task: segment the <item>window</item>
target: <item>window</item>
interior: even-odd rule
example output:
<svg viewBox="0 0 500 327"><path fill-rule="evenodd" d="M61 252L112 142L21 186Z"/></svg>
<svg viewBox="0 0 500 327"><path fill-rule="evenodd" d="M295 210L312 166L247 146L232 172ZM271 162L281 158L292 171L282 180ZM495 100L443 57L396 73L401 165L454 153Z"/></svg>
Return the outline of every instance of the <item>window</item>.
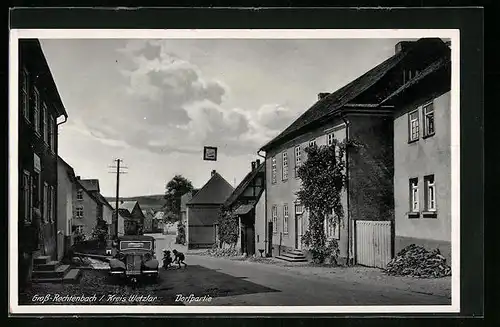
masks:
<svg viewBox="0 0 500 327"><path fill-rule="evenodd" d="M49 135L48 116L48 111L46 103L43 103L42 106L42 130L44 138L43 138L45 143L48 144L49 140Z"/></svg>
<svg viewBox="0 0 500 327"><path fill-rule="evenodd" d="M282 157L282 179L283 181L288 179L288 159L287 152L283 152Z"/></svg>
<svg viewBox="0 0 500 327"><path fill-rule="evenodd" d="M29 79L27 70L23 68L21 74L21 108L23 112L23 116L29 121L30 121L29 98Z"/></svg>
<svg viewBox="0 0 500 327"><path fill-rule="evenodd" d="M277 168L276 157L272 157L272 161L271 159L272 165L272 183L275 184L277 180Z"/></svg>
<svg viewBox="0 0 500 327"><path fill-rule="evenodd" d="M304 214L303 213L304 210L303 207L300 203L296 203L295 206L295 214L298 215Z"/></svg>
<svg viewBox="0 0 500 327"><path fill-rule="evenodd" d="M272 217L273 229L273 233L277 233L277 206L275 205L273 205L272 210Z"/></svg>
<svg viewBox="0 0 500 327"><path fill-rule="evenodd" d="M409 141L412 142L418 140L419 136L419 112L420 111L416 110L408 114L409 120Z"/></svg>
<svg viewBox="0 0 500 327"><path fill-rule="evenodd" d="M334 133L329 133L327 136L327 145L330 146L333 144L334 140Z"/></svg>
<svg viewBox="0 0 500 327"><path fill-rule="evenodd" d="M51 152L55 152L55 142L56 130L56 126L54 122L54 117L51 115L49 118L49 148L53 151Z"/></svg>
<svg viewBox="0 0 500 327"><path fill-rule="evenodd" d="M296 146L295 149L295 176L297 179L298 175L298 168L300 167L301 163L301 148L300 146Z"/></svg>
<svg viewBox="0 0 500 327"><path fill-rule="evenodd" d="M83 218L83 206L79 206L77 207L76 208L76 218Z"/></svg>
<svg viewBox="0 0 500 327"><path fill-rule="evenodd" d="M43 198L43 212L42 221L47 222L48 222L49 204L49 187L47 183L45 182L44 181Z"/></svg>
<svg viewBox="0 0 500 327"><path fill-rule="evenodd" d="M77 191L77 195L76 197L78 201L82 201L83 199L83 191L84 190L80 189L78 190Z"/></svg>
<svg viewBox="0 0 500 327"><path fill-rule="evenodd" d="M32 220L31 199L30 175L26 169L23 173L23 180L22 184L23 190L23 199L24 217L24 221L26 224L30 224Z"/></svg>
<svg viewBox="0 0 500 327"><path fill-rule="evenodd" d="M34 112L33 123L34 121L34 128L35 132L39 134L40 132L40 95L38 90L35 86L33 89L33 93L34 104L33 108Z"/></svg>
<svg viewBox="0 0 500 327"><path fill-rule="evenodd" d="M316 144L316 140L313 140L309 142L309 147L315 146Z"/></svg>
<svg viewBox="0 0 500 327"><path fill-rule="evenodd" d="M289 218L288 210L288 206L286 203L283 207L283 232L284 234L288 234L288 216Z"/></svg>
<svg viewBox="0 0 500 327"><path fill-rule="evenodd" d="M424 137L432 136L435 132L434 117L434 109L433 102L432 102L424 106L423 107L423 112L424 118L423 116L424 132Z"/></svg>
<svg viewBox="0 0 500 327"><path fill-rule="evenodd" d="M50 196L49 212L49 221L50 223L54 223L55 219L55 191L53 186L50 186L49 189Z"/></svg>
<svg viewBox="0 0 500 327"><path fill-rule="evenodd" d="M332 238L339 239L340 237L340 229L338 216L336 215L334 210L332 209L331 213L325 220L325 233L327 238Z"/></svg>
<svg viewBox="0 0 500 327"><path fill-rule="evenodd" d="M430 212L435 211L436 211L436 201L435 186L434 175L424 176L425 192L425 210Z"/></svg>
<svg viewBox="0 0 500 327"><path fill-rule="evenodd" d="M410 212L414 213L419 211L418 191L418 179L416 178L412 178L414 179L410 179Z"/></svg>
<svg viewBox="0 0 500 327"><path fill-rule="evenodd" d="M77 226L75 228L75 234L83 234L83 226L81 225Z"/></svg>

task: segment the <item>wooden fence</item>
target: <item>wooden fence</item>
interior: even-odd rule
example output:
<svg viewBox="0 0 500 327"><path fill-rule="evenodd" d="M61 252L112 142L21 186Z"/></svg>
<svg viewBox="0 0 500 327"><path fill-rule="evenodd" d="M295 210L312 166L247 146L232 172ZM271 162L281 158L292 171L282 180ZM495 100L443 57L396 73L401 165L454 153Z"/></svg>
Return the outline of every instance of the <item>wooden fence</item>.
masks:
<svg viewBox="0 0 500 327"><path fill-rule="evenodd" d="M356 220L356 260L358 264L371 267L386 268L387 264L392 258L392 221L368 221Z"/></svg>

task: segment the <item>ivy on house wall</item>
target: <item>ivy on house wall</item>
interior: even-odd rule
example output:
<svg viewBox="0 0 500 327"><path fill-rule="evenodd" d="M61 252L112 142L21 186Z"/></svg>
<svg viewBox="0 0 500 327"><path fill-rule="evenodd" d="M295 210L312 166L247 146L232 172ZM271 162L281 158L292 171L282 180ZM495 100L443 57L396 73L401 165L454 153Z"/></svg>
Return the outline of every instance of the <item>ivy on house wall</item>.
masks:
<svg viewBox="0 0 500 327"><path fill-rule="evenodd" d="M325 232L325 217L332 226L338 223L344 224L344 210L341 200L342 191L346 184L345 166L346 167L344 156L346 149L347 143L334 140L330 146L318 146L314 144L306 148L307 159L298 169L298 176L301 180L301 187L297 194L298 199L304 207L309 213L309 225L302 238L304 245L308 246L312 255L313 261L317 263L322 263L328 258L336 261L339 254L338 244L335 239L328 241ZM336 220L331 214L333 209L337 218Z"/></svg>

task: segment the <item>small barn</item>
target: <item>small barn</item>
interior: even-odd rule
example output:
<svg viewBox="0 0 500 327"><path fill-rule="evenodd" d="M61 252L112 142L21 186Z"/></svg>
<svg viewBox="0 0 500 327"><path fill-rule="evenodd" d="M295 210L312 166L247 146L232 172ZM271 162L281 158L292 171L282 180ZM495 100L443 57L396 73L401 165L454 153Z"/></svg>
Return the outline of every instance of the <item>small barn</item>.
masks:
<svg viewBox="0 0 500 327"><path fill-rule="evenodd" d="M234 189L220 174L213 170L210 178L206 184L186 203L187 211L187 238L188 248L210 248L216 243L216 224L219 213L222 206L234 190Z"/></svg>
<svg viewBox="0 0 500 327"><path fill-rule="evenodd" d="M262 163L258 160L251 163L251 170L224 203L224 207L238 217L239 225L239 236L237 246L243 254L250 255L256 254L256 250L262 250L262 254L266 251L266 247L268 235L266 233L265 202L265 163Z"/></svg>

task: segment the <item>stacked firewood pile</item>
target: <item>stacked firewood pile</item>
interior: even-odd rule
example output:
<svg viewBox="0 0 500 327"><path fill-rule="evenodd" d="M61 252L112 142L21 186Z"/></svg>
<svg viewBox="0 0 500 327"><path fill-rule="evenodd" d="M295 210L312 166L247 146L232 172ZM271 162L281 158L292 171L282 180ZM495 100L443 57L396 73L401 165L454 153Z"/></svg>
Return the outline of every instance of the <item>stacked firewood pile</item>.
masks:
<svg viewBox="0 0 500 327"><path fill-rule="evenodd" d="M385 271L390 275L397 276L408 276L424 278L437 278L451 275L451 269L449 265L447 265L446 260L440 253L439 249L436 249L429 251L422 247L414 244L411 244L399 252L396 257L389 262Z"/></svg>

